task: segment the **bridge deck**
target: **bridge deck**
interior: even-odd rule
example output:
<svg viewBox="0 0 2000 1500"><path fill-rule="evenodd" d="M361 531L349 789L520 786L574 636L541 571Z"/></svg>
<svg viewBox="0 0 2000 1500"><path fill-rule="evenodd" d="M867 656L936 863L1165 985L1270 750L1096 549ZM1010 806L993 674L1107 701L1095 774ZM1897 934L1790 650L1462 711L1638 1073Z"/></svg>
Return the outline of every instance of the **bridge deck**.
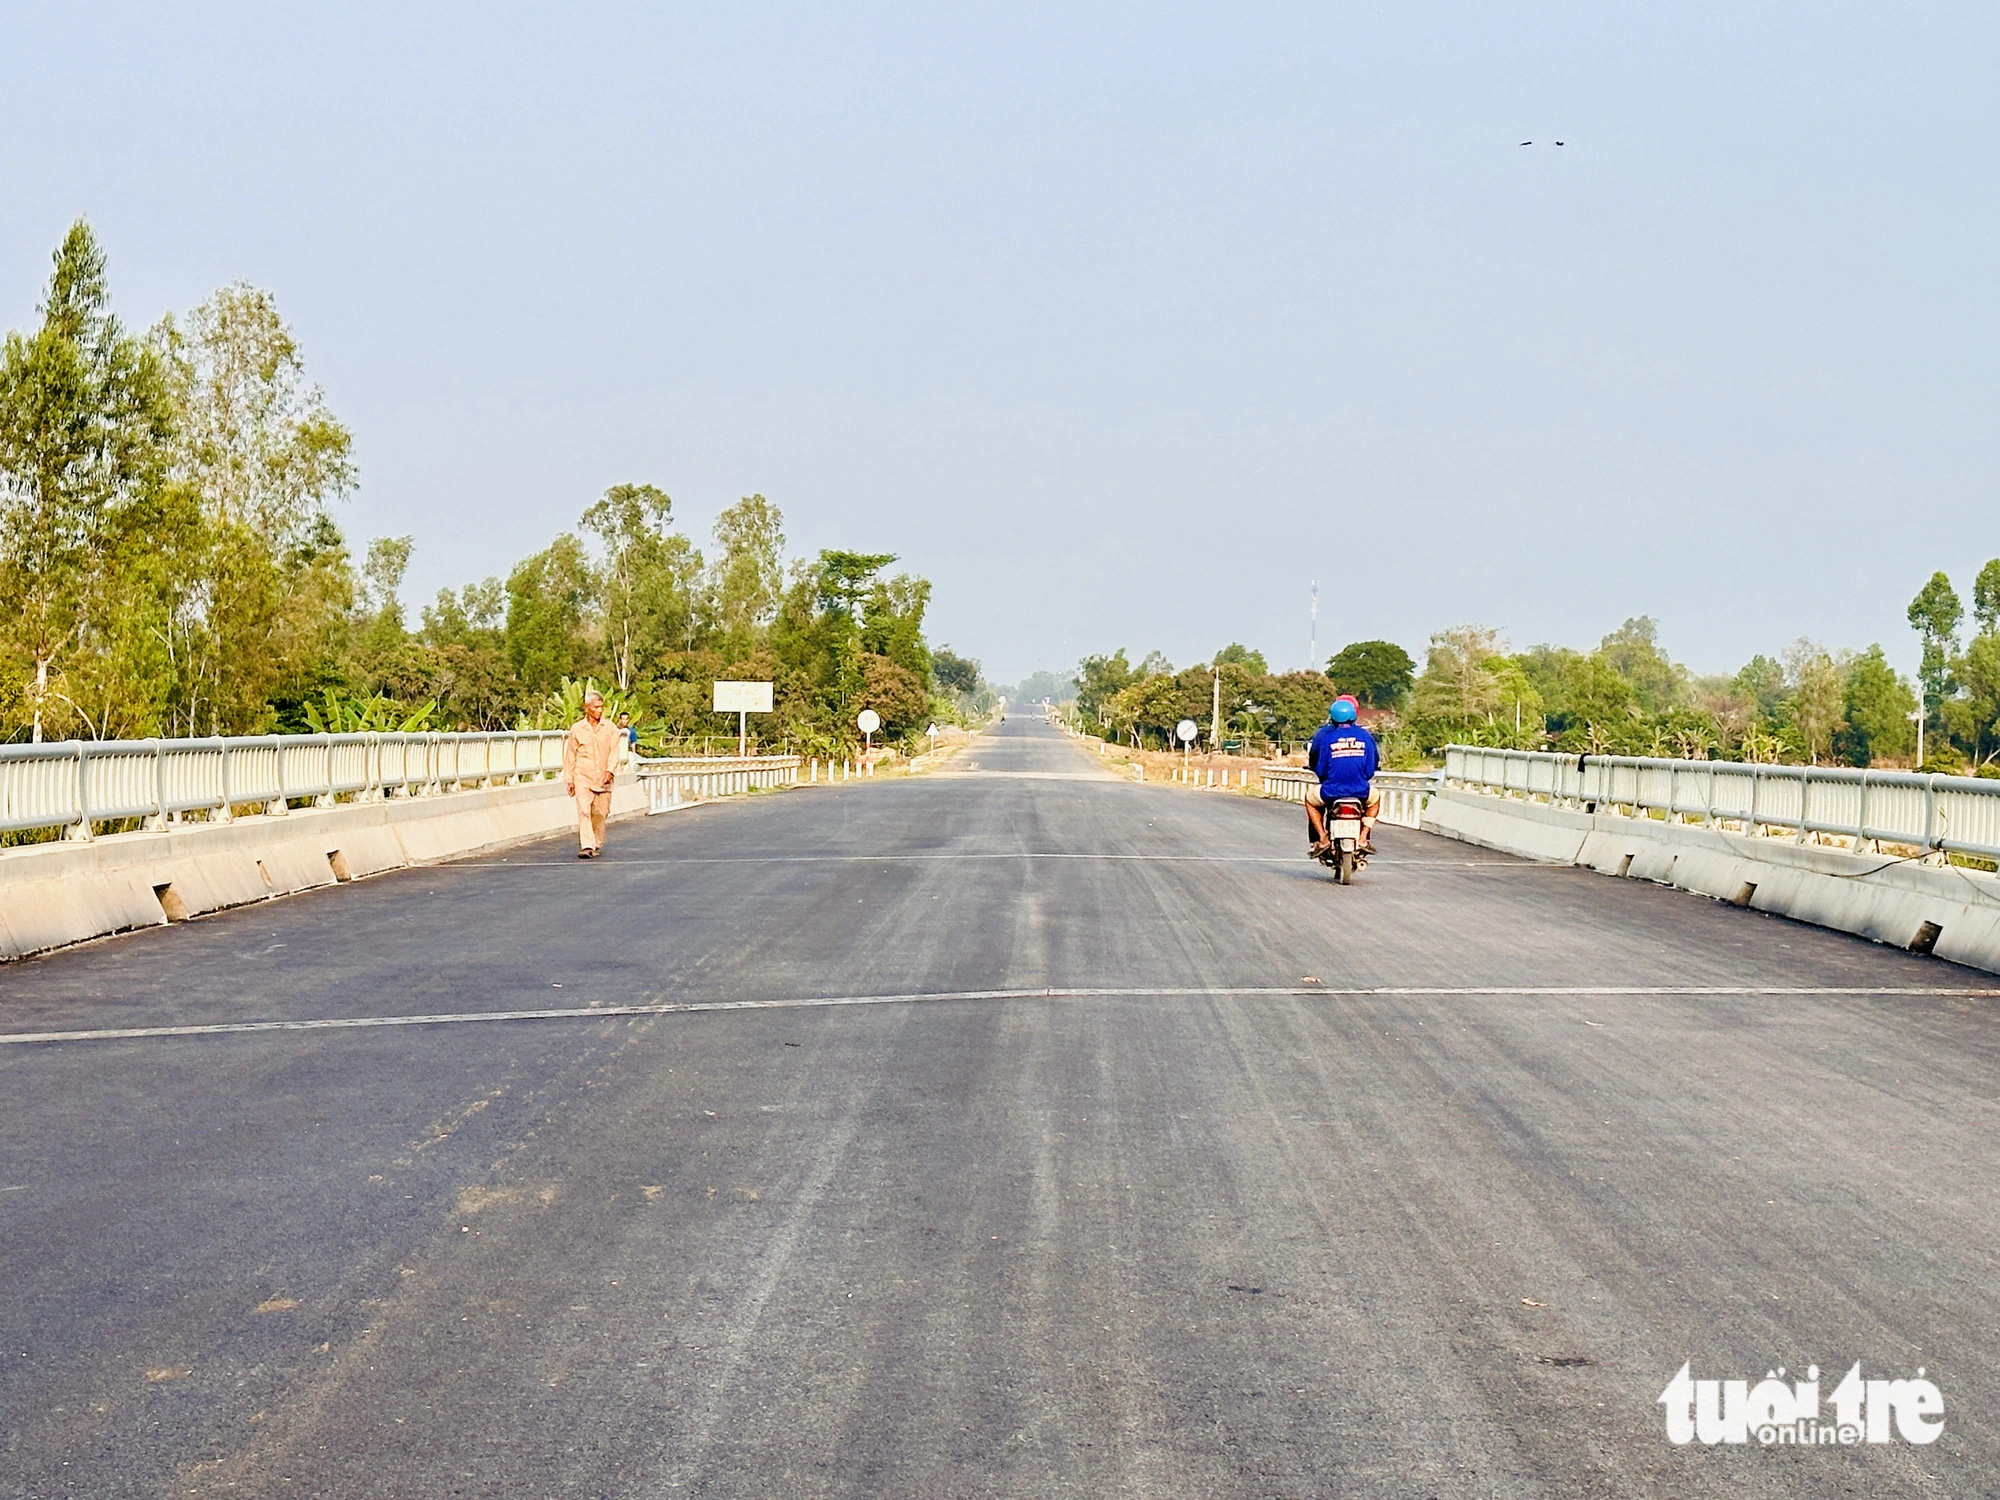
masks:
<svg viewBox="0 0 2000 1500"><path fill-rule="evenodd" d="M0 1046L8 1125L0 1150L1 1495L1388 1495L1972 1493L1990 1484L2000 1380L1995 1078L2000 1036L1986 977L1645 885L1521 863L1397 829L1351 890L1304 860L1297 808L1108 779L1043 725L1015 722L972 748L963 774L825 787L620 826L594 866L554 842L137 934L0 970L0 1031L11 1034L651 1007L640 1014L251 1031ZM1776 1364L1938 1378L1949 1411L1941 1443L1797 1453L1669 1447L1654 1398L1686 1359L1700 1375L1756 1379Z"/></svg>

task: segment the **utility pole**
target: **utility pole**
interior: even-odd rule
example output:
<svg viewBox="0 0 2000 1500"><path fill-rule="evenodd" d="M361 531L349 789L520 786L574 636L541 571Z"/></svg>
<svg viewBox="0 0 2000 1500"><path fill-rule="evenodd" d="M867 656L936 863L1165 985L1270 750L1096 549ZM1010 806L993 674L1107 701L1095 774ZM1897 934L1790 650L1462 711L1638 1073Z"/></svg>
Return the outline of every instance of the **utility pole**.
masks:
<svg viewBox="0 0 2000 1500"><path fill-rule="evenodd" d="M1211 728L1211 747L1212 751L1220 746L1219 724L1219 663L1212 664L1213 680L1213 694Z"/></svg>
<svg viewBox="0 0 2000 1500"><path fill-rule="evenodd" d="M1318 583L1315 578L1311 583L1311 603L1310 607L1311 629L1308 670L1319 670L1317 646L1317 605Z"/></svg>

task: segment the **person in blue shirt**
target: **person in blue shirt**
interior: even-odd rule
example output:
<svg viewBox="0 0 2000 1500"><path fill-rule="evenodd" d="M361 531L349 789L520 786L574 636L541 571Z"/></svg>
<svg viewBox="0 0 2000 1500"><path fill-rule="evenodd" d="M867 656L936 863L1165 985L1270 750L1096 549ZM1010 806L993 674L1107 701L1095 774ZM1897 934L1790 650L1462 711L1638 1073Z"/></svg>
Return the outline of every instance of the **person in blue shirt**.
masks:
<svg viewBox="0 0 2000 1500"><path fill-rule="evenodd" d="M1329 721L1318 729L1307 746L1307 765L1319 779L1318 787L1307 787L1307 812L1314 854L1325 842L1324 808L1339 799L1359 799L1365 804L1360 848L1367 853L1373 850L1372 831L1379 812L1379 798L1372 790L1372 779L1379 765L1379 749L1373 735L1358 723L1358 711L1353 698L1342 695L1329 708Z"/></svg>

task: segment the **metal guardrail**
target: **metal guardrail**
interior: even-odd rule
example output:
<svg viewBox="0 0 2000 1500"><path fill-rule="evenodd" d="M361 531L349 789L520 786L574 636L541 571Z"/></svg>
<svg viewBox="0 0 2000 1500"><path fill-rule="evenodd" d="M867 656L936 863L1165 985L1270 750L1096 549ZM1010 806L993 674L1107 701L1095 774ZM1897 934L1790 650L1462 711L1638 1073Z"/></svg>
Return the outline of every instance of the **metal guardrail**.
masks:
<svg viewBox="0 0 2000 1500"><path fill-rule="evenodd" d="M692 800L700 800L758 789L796 785L802 760L798 755L739 758L661 758L637 760L637 772L648 793L649 813L658 813Z"/></svg>
<svg viewBox="0 0 2000 1500"><path fill-rule="evenodd" d="M1442 784L1439 773L1378 772L1372 784L1382 797L1381 821L1413 829L1420 827L1423 809ZM1306 768L1267 766L1262 769L1264 795L1304 804L1308 787L1319 785L1317 776Z"/></svg>
<svg viewBox="0 0 2000 1500"><path fill-rule="evenodd" d="M1788 830L1798 842L1827 835L1849 840L1855 849L1886 843L2000 859L2000 781L1908 772L1608 756L1586 756L1451 746L1446 751L1445 782L1608 812L1619 808L1720 827L1733 823L1749 835L1768 828Z"/></svg>
<svg viewBox="0 0 2000 1500"><path fill-rule="evenodd" d="M141 818L158 828L188 813L205 813L213 821L228 821L238 807L255 806L268 815L282 815L292 800L309 798L324 806L345 795L365 800L393 795L410 796L529 779L560 771L564 730L516 732L343 734L0 745L0 832L62 827L72 838L87 839L95 822Z"/></svg>

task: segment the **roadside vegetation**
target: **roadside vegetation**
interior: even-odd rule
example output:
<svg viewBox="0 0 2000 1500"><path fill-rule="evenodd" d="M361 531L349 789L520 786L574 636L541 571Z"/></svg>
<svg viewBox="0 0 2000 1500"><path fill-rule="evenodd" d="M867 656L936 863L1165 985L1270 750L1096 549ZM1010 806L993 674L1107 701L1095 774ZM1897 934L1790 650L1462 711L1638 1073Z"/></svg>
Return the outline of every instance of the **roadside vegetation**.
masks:
<svg viewBox="0 0 2000 1500"><path fill-rule="evenodd" d="M1323 719L1331 694L1354 693L1382 740L1387 765L1419 765L1451 742L1529 749L1827 765L1910 767L1916 762L1918 706L1924 711L1924 770L2000 777L2000 558L1985 564L1975 580L1970 637L1960 597L1945 574L1935 574L1909 605L1908 616L1922 643L1922 663L1916 684L1895 672L1879 643L1861 651L1835 651L1802 637L1776 656L1755 655L1734 675L1702 677L1666 657L1650 617L1631 618L1588 651L1546 644L1515 651L1495 630L1467 624L1433 634L1421 667L1394 643L1367 640L1344 647L1322 670L1271 674L1260 653L1232 644L1207 662L1177 670L1156 651L1134 666L1123 651L1085 658L1064 694L1075 727L1134 748L1166 749L1178 720L1192 718L1209 741L1216 682L1221 683L1221 748L1280 755L1298 748Z"/></svg>
<svg viewBox="0 0 2000 1500"><path fill-rule="evenodd" d="M928 724L980 717L993 701L978 664L924 638L930 582L892 569L893 554L839 550L789 559L780 509L760 494L744 498L717 518L707 553L675 526L670 496L650 483L617 484L582 508L576 526L499 576L444 590L411 621L399 600L413 539L382 536L354 550L332 511L358 484L351 434L306 376L303 357L270 292L232 282L191 312L134 334L112 313L104 252L81 220L63 237L32 328L8 334L0 354L0 740L99 739L301 731L545 727L569 722L588 683L634 714L650 749L734 748L736 718L709 712L713 679L772 680L776 711L749 721L757 744L826 756L854 744L856 713L875 708L888 740L919 749Z"/></svg>

